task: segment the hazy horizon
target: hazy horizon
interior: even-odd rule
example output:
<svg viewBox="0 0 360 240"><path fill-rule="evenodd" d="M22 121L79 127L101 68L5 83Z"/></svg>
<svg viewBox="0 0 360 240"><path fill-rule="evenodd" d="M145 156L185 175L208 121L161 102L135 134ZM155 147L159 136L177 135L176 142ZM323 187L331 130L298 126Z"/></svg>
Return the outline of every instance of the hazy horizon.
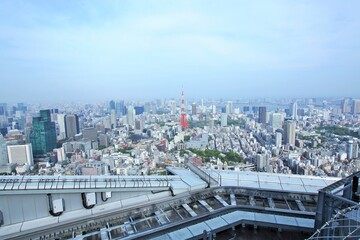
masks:
<svg viewBox="0 0 360 240"><path fill-rule="evenodd" d="M0 102L90 102L123 99L134 99L179 98L183 87L187 98L222 99L334 97L359 97L360 77L360 16L357 9L360 5L358 1L256 1L66 1L0 1L0 71L1 89Z"/></svg>

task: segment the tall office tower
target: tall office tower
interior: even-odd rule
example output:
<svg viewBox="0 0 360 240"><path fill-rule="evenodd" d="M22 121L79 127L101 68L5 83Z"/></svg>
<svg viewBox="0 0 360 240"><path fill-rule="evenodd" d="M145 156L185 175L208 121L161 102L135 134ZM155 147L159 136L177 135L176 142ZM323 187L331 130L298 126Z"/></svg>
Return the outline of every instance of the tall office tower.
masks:
<svg viewBox="0 0 360 240"><path fill-rule="evenodd" d="M209 122L209 133L214 133L214 128L215 126L214 119L211 118Z"/></svg>
<svg viewBox="0 0 360 240"><path fill-rule="evenodd" d="M276 131L278 129L282 129L283 119L283 114L279 113L272 113L270 116L270 120L273 131Z"/></svg>
<svg viewBox="0 0 360 240"><path fill-rule="evenodd" d="M7 145L1 133L0 135L0 166L8 163L8 162Z"/></svg>
<svg viewBox="0 0 360 240"><path fill-rule="evenodd" d="M185 105L184 94L182 91L182 98L181 107L180 122L180 126L184 128L188 128L189 127L186 116L185 109Z"/></svg>
<svg viewBox="0 0 360 240"><path fill-rule="evenodd" d="M115 110L116 108L115 107L115 103L112 99L109 103L109 106L108 111L111 112L111 110Z"/></svg>
<svg viewBox="0 0 360 240"><path fill-rule="evenodd" d="M111 116L105 116L102 120L103 125L105 129L111 129L112 127L111 120Z"/></svg>
<svg viewBox="0 0 360 240"><path fill-rule="evenodd" d="M278 131L276 131L275 134L275 146L277 147L281 147L282 143L282 133Z"/></svg>
<svg viewBox="0 0 360 240"><path fill-rule="evenodd" d="M32 165L34 164L33 157L32 148L31 144L26 144L24 145L11 145L7 146L9 161L9 163L26 164Z"/></svg>
<svg viewBox="0 0 360 240"><path fill-rule="evenodd" d="M33 129L30 135L30 141L32 145L33 153L35 155L44 155L49 152L56 148L56 132L55 123L50 121L52 120L51 119L50 110L40 110L40 117L34 117L33 120Z"/></svg>
<svg viewBox="0 0 360 240"><path fill-rule="evenodd" d="M216 107L215 105L211 105L210 108L211 108L211 112L212 114L216 114L216 110L217 112Z"/></svg>
<svg viewBox="0 0 360 240"><path fill-rule="evenodd" d="M298 120L298 113L297 115L298 108L297 101L295 101L291 104L290 109L290 114L293 120Z"/></svg>
<svg viewBox="0 0 360 240"><path fill-rule="evenodd" d="M66 137L65 119L65 114L58 114L57 117L57 121L59 129L58 139L61 140L65 139Z"/></svg>
<svg viewBox="0 0 360 240"><path fill-rule="evenodd" d="M116 123L116 111L114 110L112 110L110 114L111 122L111 129L114 129L115 128L117 124Z"/></svg>
<svg viewBox="0 0 360 240"><path fill-rule="evenodd" d="M17 110L23 112L23 113L27 111L27 107L26 107L25 103L17 103Z"/></svg>
<svg viewBox="0 0 360 240"><path fill-rule="evenodd" d="M351 111L350 104L350 99L348 98L344 98L341 102L341 106L340 106L342 113L349 113Z"/></svg>
<svg viewBox="0 0 360 240"><path fill-rule="evenodd" d="M144 106L135 106L134 109L135 109L135 113L136 115L140 115L144 113Z"/></svg>
<svg viewBox="0 0 360 240"><path fill-rule="evenodd" d="M128 107L127 117L127 121L128 125L132 126L134 129L135 123L135 111L133 107L131 106Z"/></svg>
<svg viewBox="0 0 360 240"><path fill-rule="evenodd" d="M284 128L285 140L285 144L289 144L294 146L295 144L296 127L296 123L294 121L288 120L286 122L285 120Z"/></svg>
<svg viewBox="0 0 360 240"><path fill-rule="evenodd" d="M109 142L110 140L108 135L106 134L99 134L99 146L107 147L109 146Z"/></svg>
<svg viewBox="0 0 360 240"><path fill-rule="evenodd" d="M353 147L353 158L355 159L359 157L359 146L357 141L355 141Z"/></svg>
<svg viewBox="0 0 360 240"><path fill-rule="evenodd" d="M360 100L358 99L354 99L353 101L352 110L352 114L359 114L360 112Z"/></svg>
<svg viewBox="0 0 360 240"><path fill-rule="evenodd" d="M77 115L75 114L68 114L70 115L65 115L65 126L66 138L71 139L73 139L76 134L80 133L79 119Z"/></svg>
<svg viewBox="0 0 360 240"><path fill-rule="evenodd" d="M191 108L192 106L192 115L196 115L197 113L197 108L196 103L192 103Z"/></svg>
<svg viewBox="0 0 360 240"><path fill-rule="evenodd" d="M226 107L226 113L228 114L232 114L233 112L233 102L232 101L228 101Z"/></svg>
<svg viewBox="0 0 360 240"><path fill-rule="evenodd" d="M0 115L2 116L6 116L7 114L7 103L0 103Z"/></svg>
<svg viewBox="0 0 360 240"><path fill-rule="evenodd" d="M118 117L121 116L125 115L124 110L124 101L120 101L116 102L116 104L115 108L116 114Z"/></svg>
<svg viewBox="0 0 360 240"><path fill-rule="evenodd" d="M354 142L353 140L349 140L346 146L347 154L347 159L349 159L349 160L354 158L353 155L354 146Z"/></svg>
<svg viewBox="0 0 360 240"><path fill-rule="evenodd" d="M176 114L177 111L176 106L176 101L172 100L169 102L170 106L170 113L172 114Z"/></svg>
<svg viewBox="0 0 360 240"><path fill-rule="evenodd" d="M261 123L266 124L266 114L267 110L266 112L266 107L259 107L259 117L258 122Z"/></svg>
<svg viewBox="0 0 360 240"><path fill-rule="evenodd" d="M91 141L96 141L98 137L97 130L93 127L89 128L86 128L82 130L83 138L93 140Z"/></svg>
<svg viewBox="0 0 360 240"><path fill-rule="evenodd" d="M221 116L221 127L226 127L227 126L227 122L228 114L226 113L222 113Z"/></svg>

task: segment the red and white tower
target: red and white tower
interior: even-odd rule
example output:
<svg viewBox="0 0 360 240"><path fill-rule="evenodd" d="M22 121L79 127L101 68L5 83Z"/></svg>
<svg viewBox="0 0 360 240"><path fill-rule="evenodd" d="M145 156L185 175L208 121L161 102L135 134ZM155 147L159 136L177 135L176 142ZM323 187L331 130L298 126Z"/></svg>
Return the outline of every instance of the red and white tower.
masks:
<svg viewBox="0 0 360 240"><path fill-rule="evenodd" d="M180 126L184 127L182 128L187 128L189 127L186 117L185 109L185 105L184 94L182 90L182 100L181 109L180 122Z"/></svg>

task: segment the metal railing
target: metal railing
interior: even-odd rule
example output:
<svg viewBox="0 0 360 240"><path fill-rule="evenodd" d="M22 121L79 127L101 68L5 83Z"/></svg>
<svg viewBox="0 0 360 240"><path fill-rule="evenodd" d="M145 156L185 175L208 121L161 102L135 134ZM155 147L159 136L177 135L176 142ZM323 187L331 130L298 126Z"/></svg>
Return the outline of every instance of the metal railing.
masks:
<svg viewBox="0 0 360 240"><path fill-rule="evenodd" d="M309 240L326 239L360 239L360 205L354 205L356 206L349 207L338 212L333 218L328 221L309 238Z"/></svg>
<svg viewBox="0 0 360 240"><path fill-rule="evenodd" d="M200 169L198 166L191 161L187 161L185 164L189 169L197 175L204 181L208 184L208 187L215 187L219 186L219 182L212 177L211 178L211 174L209 174Z"/></svg>
<svg viewBox="0 0 360 240"><path fill-rule="evenodd" d="M0 179L0 192L10 191L14 194L16 190L57 190L80 189L97 189L128 188L147 188L170 187L172 181L181 181L180 177L176 176L2 176Z"/></svg>

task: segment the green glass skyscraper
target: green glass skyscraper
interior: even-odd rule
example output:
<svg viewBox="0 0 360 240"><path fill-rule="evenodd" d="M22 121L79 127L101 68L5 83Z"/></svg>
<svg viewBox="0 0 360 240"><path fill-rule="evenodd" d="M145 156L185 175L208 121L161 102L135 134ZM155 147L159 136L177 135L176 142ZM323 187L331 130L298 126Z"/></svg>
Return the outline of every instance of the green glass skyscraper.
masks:
<svg viewBox="0 0 360 240"><path fill-rule="evenodd" d="M33 150L33 154L34 156L39 155L44 155L49 152L56 148L56 132L55 123L50 121L52 120L51 119L50 110L41 110L40 113L40 117L34 117L33 120L33 130L30 136L30 141L32 144Z"/></svg>

